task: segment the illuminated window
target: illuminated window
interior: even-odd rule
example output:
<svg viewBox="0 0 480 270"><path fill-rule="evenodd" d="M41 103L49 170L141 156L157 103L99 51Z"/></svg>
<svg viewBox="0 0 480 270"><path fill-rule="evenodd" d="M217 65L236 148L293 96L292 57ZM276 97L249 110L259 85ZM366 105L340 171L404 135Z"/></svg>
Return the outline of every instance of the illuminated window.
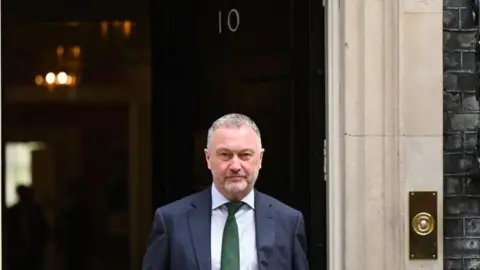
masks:
<svg viewBox="0 0 480 270"><path fill-rule="evenodd" d="M32 183L32 168L31 164L32 156L32 151L43 148L44 144L37 142L32 142L18 143L6 143L6 164L5 201L7 208L18 202L18 198L16 192L16 187L19 185L23 185L30 186Z"/></svg>

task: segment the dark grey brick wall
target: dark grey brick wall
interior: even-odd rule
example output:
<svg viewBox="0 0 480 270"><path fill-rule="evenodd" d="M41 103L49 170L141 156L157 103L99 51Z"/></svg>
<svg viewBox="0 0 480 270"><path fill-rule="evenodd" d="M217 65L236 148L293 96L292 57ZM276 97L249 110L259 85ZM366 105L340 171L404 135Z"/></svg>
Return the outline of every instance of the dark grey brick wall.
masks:
<svg viewBox="0 0 480 270"><path fill-rule="evenodd" d="M444 241L445 269L480 270L480 178L478 172L479 115L480 116L478 97L478 80L477 67L479 62L476 55L477 47L477 25L474 14L474 0L444 0L444 14L443 18L444 36L444 158L444 190L445 196L444 203Z"/></svg>

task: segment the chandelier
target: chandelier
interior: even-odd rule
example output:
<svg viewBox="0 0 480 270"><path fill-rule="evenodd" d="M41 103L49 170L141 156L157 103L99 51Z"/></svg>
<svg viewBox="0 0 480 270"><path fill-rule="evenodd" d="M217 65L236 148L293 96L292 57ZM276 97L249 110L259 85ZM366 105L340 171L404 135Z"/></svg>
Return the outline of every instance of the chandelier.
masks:
<svg viewBox="0 0 480 270"><path fill-rule="evenodd" d="M62 87L60 86L69 87L75 87L77 84L77 79L76 75L72 74L69 74L63 71L57 72L59 73L49 72L44 75L37 75L35 78L35 84L38 86L42 86L46 87L49 91L53 91L55 87Z"/></svg>

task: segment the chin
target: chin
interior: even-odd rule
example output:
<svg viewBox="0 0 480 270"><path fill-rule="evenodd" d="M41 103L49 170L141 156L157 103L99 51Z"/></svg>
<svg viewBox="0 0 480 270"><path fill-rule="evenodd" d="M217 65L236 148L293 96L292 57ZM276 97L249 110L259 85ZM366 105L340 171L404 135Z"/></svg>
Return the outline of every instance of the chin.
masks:
<svg viewBox="0 0 480 270"><path fill-rule="evenodd" d="M232 183L232 182L224 184L226 185L224 186L227 191L233 193L239 193L243 192L248 189L248 184L246 181L242 181L240 182Z"/></svg>

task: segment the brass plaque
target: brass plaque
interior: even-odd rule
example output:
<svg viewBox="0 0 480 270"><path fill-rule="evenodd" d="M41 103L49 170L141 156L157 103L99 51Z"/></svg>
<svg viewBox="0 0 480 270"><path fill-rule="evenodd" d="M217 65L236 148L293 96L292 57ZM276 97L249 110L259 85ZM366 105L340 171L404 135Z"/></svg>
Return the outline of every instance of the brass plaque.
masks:
<svg viewBox="0 0 480 270"><path fill-rule="evenodd" d="M409 259L414 260L418 259L423 260L436 260L438 256L438 246L437 223L437 192L433 191L416 191L414 192L409 192L409 218L408 222L409 230Z"/></svg>

